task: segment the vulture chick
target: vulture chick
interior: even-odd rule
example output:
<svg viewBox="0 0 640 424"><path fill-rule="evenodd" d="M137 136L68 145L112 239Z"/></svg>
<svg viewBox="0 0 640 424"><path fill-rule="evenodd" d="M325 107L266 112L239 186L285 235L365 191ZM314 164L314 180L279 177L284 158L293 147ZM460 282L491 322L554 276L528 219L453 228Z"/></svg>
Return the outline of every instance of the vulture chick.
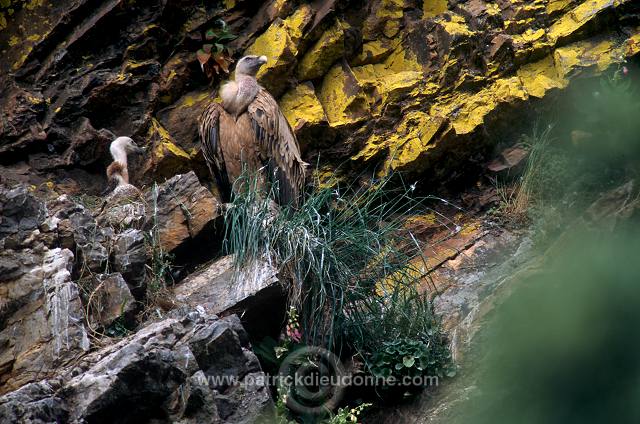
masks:
<svg viewBox="0 0 640 424"><path fill-rule="evenodd" d="M106 171L107 177L111 185L115 184L116 186L109 197L117 197L129 195L132 196L139 196L140 192L136 187L129 183L128 164L127 153L141 153L145 151L142 148L138 147L134 141L128 137L118 137L110 144L110 151L113 161L108 167Z"/></svg>
<svg viewBox="0 0 640 424"><path fill-rule="evenodd" d="M109 183L109 188L116 186L107 196L98 212L95 216L100 224L115 227L141 227L145 214L145 207L142 194L139 189L129 183L128 164L127 157L129 153L141 153L145 150L137 146L130 137L118 137L110 144L110 151L113 161L108 167L106 172Z"/></svg>
<svg viewBox="0 0 640 424"><path fill-rule="evenodd" d="M264 187L266 181L277 186L277 200L281 205L290 204L297 207L304 185L306 163L301 158L298 142L290 126L272 95L257 83L256 75L261 66L267 61L266 56L246 56L238 61L235 72L235 81L228 82L220 90L221 103L213 102L206 108L200 119L199 129L204 157L218 185L224 202L229 202L234 183L245 169L252 175L258 175L260 186Z"/></svg>

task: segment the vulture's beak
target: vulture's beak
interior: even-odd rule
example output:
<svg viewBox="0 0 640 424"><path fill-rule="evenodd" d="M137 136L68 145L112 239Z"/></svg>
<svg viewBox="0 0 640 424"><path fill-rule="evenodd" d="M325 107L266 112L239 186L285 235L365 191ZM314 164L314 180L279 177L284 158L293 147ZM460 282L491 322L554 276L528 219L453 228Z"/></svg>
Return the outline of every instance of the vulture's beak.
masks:
<svg viewBox="0 0 640 424"><path fill-rule="evenodd" d="M261 65L265 64L266 62L267 64L268 59L267 57L263 55L264 56L260 56L258 59Z"/></svg>
<svg viewBox="0 0 640 424"><path fill-rule="evenodd" d="M143 154L145 153L145 149L146 148L135 145L135 147L133 149L133 153L139 154Z"/></svg>

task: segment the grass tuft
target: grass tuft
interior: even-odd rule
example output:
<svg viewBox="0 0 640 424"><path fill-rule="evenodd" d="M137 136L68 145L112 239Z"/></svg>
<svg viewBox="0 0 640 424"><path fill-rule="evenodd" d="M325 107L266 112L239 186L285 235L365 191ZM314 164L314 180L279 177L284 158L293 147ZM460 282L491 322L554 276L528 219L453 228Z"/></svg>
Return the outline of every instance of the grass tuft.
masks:
<svg viewBox="0 0 640 424"><path fill-rule="evenodd" d="M322 346L341 352L343 347L361 354L365 361L374 354L381 341L401 336L440 345L444 343L427 294L419 294L418 289L427 271L422 254L424 247L405 226L406 217L425 213L424 199L412 197L413 187L392 186L389 178L379 180L371 179L366 186L321 185L316 181L316 187L299 208L283 207L279 211L259 187L257 179L245 174L236 183L236 195L225 213L226 229L224 247L228 254L236 254L236 266L243 267L255 260L269 260L288 281L290 304L299 311L303 343Z"/></svg>

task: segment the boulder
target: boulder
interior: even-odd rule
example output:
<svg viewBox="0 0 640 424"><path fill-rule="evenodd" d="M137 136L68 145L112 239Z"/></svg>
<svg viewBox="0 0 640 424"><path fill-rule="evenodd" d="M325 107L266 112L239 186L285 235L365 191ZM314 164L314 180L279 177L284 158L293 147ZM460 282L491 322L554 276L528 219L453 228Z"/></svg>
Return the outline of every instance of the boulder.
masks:
<svg viewBox="0 0 640 424"><path fill-rule="evenodd" d="M129 286L134 292L138 292L144 289L145 266L147 259L147 247L144 233L140 230L134 229L128 229L121 233L115 235L112 250L112 257L113 267L116 272L120 273Z"/></svg>
<svg viewBox="0 0 640 424"><path fill-rule="evenodd" d="M45 218L45 207L42 201L35 198L28 190L26 186L22 185L11 189L0 187L0 246L4 246L4 248L20 248L29 234L38 229L39 225L42 224Z"/></svg>
<svg viewBox="0 0 640 424"><path fill-rule="evenodd" d="M94 218L88 210L84 209L69 216L69 221L73 234L75 245L79 254L78 265L79 269L85 268L92 272L103 272L108 261L109 257L109 244L114 232L111 228L99 226Z"/></svg>
<svg viewBox="0 0 640 424"><path fill-rule="evenodd" d="M288 80L282 75L288 75L296 65L300 44L307 28L312 24L313 10L307 5L301 5L292 15L285 19L276 18L267 30L262 34L246 49L245 54L266 55L269 61L262 67L257 76L260 82L274 94L278 96L284 92L288 84Z"/></svg>
<svg viewBox="0 0 640 424"><path fill-rule="evenodd" d="M46 203L47 217L40 228L44 235L49 235L53 239L51 247L57 247L66 248L71 250L75 250L75 244L74 231L70 220L70 216L76 213L86 213L85 208L71 199L69 195L65 194L51 200Z"/></svg>
<svg viewBox="0 0 640 424"><path fill-rule="evenodd" d="M118 196L109 196L102 206L102 210L96 218L99 225L103 227L110 227L117 231L130 228L137 229L141 229L144 225L146 217L146 206L143 200L137 196L130 198L126 196L122 197Z"/></svg>
<svg viewBox="0 0 640 424"><path fill-rule="evenodd" d="M45 380L40 382L27 384L19 389L4 396L0 397L0 422L7 423L59 423L68 421L68 413L62 399L57 396L55 392L58 387Z"/></svg>
<svg viewBox="0 0 640 424"><path fill-rule="evenodd" d="M122 324L129 322L135 309L135 300L125 281L120 273L114 273L110 274L96 274L94 287L88 297L89 320L92 328L96 330L100 328L105 329L119 319L123 320Z"/></svg>
<svg viewBox="0 0 640 424"><path fill-rule="evenodd" d="M154 179L169 178L177 173L186 172L190 169L190 161L197 154L197 150L193 149L189 152L185 151L161 123L153 118L145 139L151 140L150 152L142 168L142 173Z"/></svg>
<svg viewBox="0 0 640 424"><path fill-rule="evenodd" d="M206 188L201 185L193 171L175 176L146 193L146 201L149 206L145 228L153 234L154 241L166 252L170 252L186 242L194 238L217 219L220 215L219 207L221 203Z"/></svg>
<svg viewBox="0 0 640 424"><path fill-rule="evenodd" d="M89 349L89 340L83 323L84 317L84 309L80 299L78 287L71 279L71 272L74 256L70 250L57 248L44 250L26 249L18 252L3 250L0 254L0 265L5 271L0 278L0 298L3 303L0 308L0 393L5 393L37 379L51 374L62 364Z"/></svg>
<svg viewBox="0 0 640 424"><path fill-rule="evenodd" d="M127 421L156 419L162 422L194 422L199 417L207 422L223 422L219 414L218 398L230 399L228 416L243 417L231 422L250 422L269 410L273 405L267 387L256 383L264 380L264 374L258 370L250 375L248 370L255 369L255 362L247 359L237 334L229 323L214 316L192 311L180 319L166 319L149 325L133 335L117 343L85 356L80 364L63 377L64 382L60 394L68 408L71 420L109 422L122 421L125 416ZM235 397L229 392L245 386L243 396Z"/></svg>
<svg viewBox="0 0 640 424"><path fill-rule="evenodd" d="M222 314L234 312L240 313L257 305L269 304L273 298L282 294L275 267L265 261L255 261L250 265L237 270L235 265L233 256L227 256L213 261L190 275L174 287L173 291L176 301L180 304L190 307L203 306L209 313Z"/></svg>
<svg viewBox="0 0 640 424"><path fill-rule="evenodd" d="M279 104L284 114L295 133L303 153L308 149L312 147L316 148L321 145L329 145L333 139L334 134L328 123L327 118L322 105L316 95L314 85L310 82L297 85L294 89L287 91L280 100Z"/></svg>
<svg viewBox="0 0 640 424"><path fill-rule="evenodd" d="M325 112L330 126L334 128L341 128L362 122L369 117L369 107L367 98L362 88L348 64L344 63L338 63L331 68L323 79L318 92L318 98L323 106Z"/></svg>
<svg viewBox="0 0 640 424"><path fill-rule="evenodd" d="M320 38L305 54L302 58L297 68L297 76L300 81L319 79L329 70L332 64L343 57L344 53L345 32L343 26L349 26L345 23L337 21L330 29L322 33Z"/></svg>
<svg viewBox="0 0 640 424"><path fill-rule="evenodd" d="M208 177L210 174L200 148L200 138L198 130L198 120L193 118L200 116L210 101L212 101L216 92L208 87L200 90L187 92L176 100L173 105L160 110L157 115L159 122L162 126L173 139L173 141L189 158L189 170L194 170L199 177ZM165 171L172 176L177 172L183 172L178 168L169 168Z"/></svg>

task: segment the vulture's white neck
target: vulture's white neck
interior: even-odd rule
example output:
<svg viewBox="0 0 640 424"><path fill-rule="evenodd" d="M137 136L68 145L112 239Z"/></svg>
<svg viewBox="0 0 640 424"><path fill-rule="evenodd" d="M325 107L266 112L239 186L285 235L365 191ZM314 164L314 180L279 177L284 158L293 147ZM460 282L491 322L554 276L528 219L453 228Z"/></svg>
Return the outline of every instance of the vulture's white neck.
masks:
<svg viewBox="0 0 640 424"><path fill-rule="evenodd" d="M120 162L123 166L127 167L128 161L127 162L126 140L124 137L120 137L111 143L110 148L110 152L114 161Z"/></svg>
<svg viewBox="0 0 640 424"><path fill-rule="evenodd" d="M235 81L231 81L222 86L220 93L224 109L229 113L235 115L236 118L244 112L249 105L255 98L260 88L260 86L254 76L252 76L241 74L236 76Z"/></svg>
<svg viewBox="0 0 640 424"><path fill-rule="evenodd" d="M114 162L108 167L107 172L108 177L116 180L118 186L126 185L129 184L128 169L128 164L126 147L127 139L123 137L120 137L110 144L110 152Z"/></svg>

